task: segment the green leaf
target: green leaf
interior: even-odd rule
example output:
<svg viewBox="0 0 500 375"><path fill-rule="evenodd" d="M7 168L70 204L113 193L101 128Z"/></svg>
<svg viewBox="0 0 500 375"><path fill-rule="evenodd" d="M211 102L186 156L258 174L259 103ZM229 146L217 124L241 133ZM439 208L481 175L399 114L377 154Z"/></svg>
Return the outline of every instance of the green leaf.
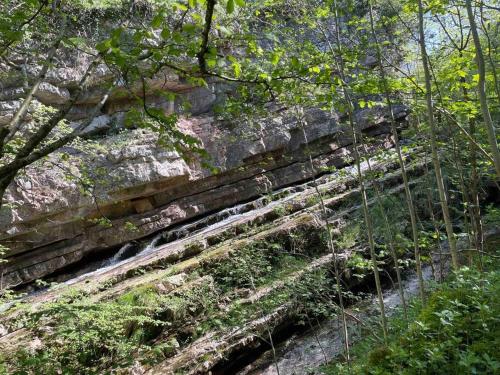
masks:
<svg viewBox="0 0 500 375"><path fill-rule="evenodd" d="M241 7L244 7L245 5L245 1L243 0L235 0L236 4Z"/></svg>
<svg viewBox="0 0 500 375"><path fill-rule="evenodd" d="M217 60L215 59L207 59L206 62L207 62L207 66L210 68L212 68L216 66L217 62Z"/></svg>
<svg viewBox="0 0 500 375"><path fill-rule="evenodd" d="M173 6L174 10L178 10L185 11L189 9L184 5L180 3L176 2L172 4L174 5Z"/></svg>
<svg viewBox="0 0 500 375"><path fill-rule="evenodd" d="M314 66L310 68L309 67L309 71L315 73L320 73L321 71L320 67L318 66Z"/></svg>
<svg viewBox="0 0 500 375"><path fill-rule="evenodd" d="M160 13L156 15L151 22L151 27L156 29L160 27L163 21L163 15Z"/></svg>
<svg viewBox="0 0 500 375"><path fill-rule="evenodd" d="M235 4L234 5L234 0L228 0L227 3L226 10L228 14L230 14L234 12Z"/></svg>
<svg viewBox="0 0 500 375"><path fill-rule="evenodd" d="M196 30L196 26L194 24L190 24L188 23L183 25L182 28L184 32L192 34Z"/></svg>
<svg viewBox="0 0 500 375"><path fill-rule="evenodd" d="M282 51L277 51L273 52L271 60L272 65L277 65L279 62L283 53Z"/></svg>
<svg viewBox="0 0 500 375"><path fill-rule="evenodd" d="M96 45L96 50L101 53L107 52L111 47L111 41L112 40L108 39L101 42Z"/></svg>
<svg viewBox="0 0 500 375"><path fill-rule="evenodd" d="M239 78L241 74L241 65L237 62L232 63L234 72L236 78Z"/></svg>
<svg viewBox="0 0 500 375"><path fill-rule="evenodd" d="M168 28L164 28L161 33L162 34L160 34L163 39L167 39L169 38L171 34L169 29Z"/></svg>

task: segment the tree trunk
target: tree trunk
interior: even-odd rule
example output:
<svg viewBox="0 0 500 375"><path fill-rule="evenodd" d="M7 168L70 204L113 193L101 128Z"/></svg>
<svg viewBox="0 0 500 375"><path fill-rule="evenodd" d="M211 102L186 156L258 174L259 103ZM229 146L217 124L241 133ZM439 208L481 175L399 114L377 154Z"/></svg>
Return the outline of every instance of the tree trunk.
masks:
<svg viewBox="0 0 500 375"><path fill-rule="evenodd" d="M3 198L8 187L13 180L15 176L15 174L10 174L12 175L8 175L0 179L0 211L1 211L3 204Z"/></svg>
<svg viewBox="0 0 500 375"><path fill-rule="evenodd" d="M382 53L380 45L374 25L372 3L370 0L369 7L369 13L372 36L374 39L376 45L377 57L383 88L385 98L390 111L391 129L397 154L403 180L406 201L410 217L416 266L416 271L419 284L419 291L422 302L424 302L425 298L424 279L423 279L420 255L419 242L419 234L415 209L411 192L405 164L401 151L398 132L396 127L396 123L386 75L382 62Z"/></svg>
<svg viewBox="0 0 500 375"><path fill-rule="evenodd" d="M306 147L306 153L308 154L309 162L313 179L313 186L320 202L320 206L324 219L326 228L329 251L332 253L333 259L334 274L336 281L336 289L339 301L339 305L341 314L342 327L342 331L344 342L344 349L347 363L350 363L350 350L348 330L345 309L344 299L342 293L342 289L340 279L340 272L337 260L337 255L336 250L332 236L333 229L327 215L328 215L326 207L321 193L316 182L316 172L314 166L313 161L309 147L308 140L304 125L305 120L302 112L298 116L301 126Z"/></svg>
<svg viewBox="0 0 500 375"><path fill-rule="evenodd" d="M386 316L379 271L378 268L378 262L375 250L375 244L373 234L373 227L368 208L368 201L367 197L364 177L361 168L356 131L356 127L354 121L353 111L354 107L347 86L345 74L345 68L340 33L340 19L338 13L337 1L333 0L333 4L335 17L335 36L338 56L329 43L333 59L338 58L339 71L344 99L348 109L349 124L351 129L353 141L353 151L360 188L365 223L367 231L370 253L376 286L378 302L380 310L381 320L385 345L388 341L387 319ZM329 42L327 37L327 44Z"/></svg>
<svg viewBox="0 0 500 375"><path fill-rule="evenodd" d="M382 204L380 191L376 181L372 180L373 187L376 195L376 201L383 218L386 235L386 239L389 245L390 252L393 259L397 280L398 287L398 291L400 295L402 305L405 319L408 320L406 299L404 293L400 268L399 265L399 259L397 255L395 244L394 237L386 211ZM373 171L368 156L367 158L367 162L370 173L374 172ZM365 150L365 154L369 154L363 140L362 136L360 142L363 146Z"/></svg>
<svg viewBox="0 0 500 375"><path fill-rule="evenodd" d="M479 78L478 83L478 90L483 120L485 124L492 153L497 176L497 179L500 179L500 151L497 143L495 129L491 115L488 106L488 101L486 91L486 71L483 51L481 45L474 14L472 9L471 0L465 0L471 31L475 47L476 57L476 61L478 69Z"/></svg>
<svg viewBox="0 0 500 375"><path fill-rule="evenodd" d="M430 129L430 134L431 152L440 200L444 220L448 239L453 268L458 270L459 264L458 255L456 245L456 240L454 236L450 213L448 203L448 198L445 189L437 147L436 134L436 127L433 110L432 95L431 78L428 61L428 57L426 49L424 26L424 13L422 0L418 0L419 40L420 48L425 80L425 85L427 108L427 118Z"/></svg>

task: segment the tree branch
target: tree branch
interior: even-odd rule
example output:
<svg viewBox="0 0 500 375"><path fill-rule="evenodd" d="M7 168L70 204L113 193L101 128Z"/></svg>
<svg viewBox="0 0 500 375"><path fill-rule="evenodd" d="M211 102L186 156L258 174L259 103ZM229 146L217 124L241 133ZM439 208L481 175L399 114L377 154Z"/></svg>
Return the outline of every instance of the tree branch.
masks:
<svg viewBox="0 0 500 375"><path fill-rule="evenodd" d="M216 0L207 0L207 9L205 15L205 22L204 29L202 35L202 41L201 45L200 50L196 55L198 60L200 71L203 73L207 73L207 66L205 56L208 51L209 36L212 25L213 16Z"/></svg>

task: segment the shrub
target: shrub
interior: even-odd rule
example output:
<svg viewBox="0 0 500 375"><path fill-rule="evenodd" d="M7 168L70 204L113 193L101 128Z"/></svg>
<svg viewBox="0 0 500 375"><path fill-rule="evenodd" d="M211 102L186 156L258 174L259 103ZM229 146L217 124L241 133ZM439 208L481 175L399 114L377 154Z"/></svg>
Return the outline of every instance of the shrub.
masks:
<svg viewBox="0 0 500 375"><path fill-rule="evenodd" d="M357 345L358 351L354 348L356 358L351 367L336 364L325 367L324 374L497 374L500 370L500 356L498 350L500 343L500 305L498 299L500 292L500 272L496 270L484 274L468 268L464 268L452 276L451 281L442 285L432 293L424 308L416 302L411 306L409 325L403 324L401 319L393 319L388 347L378 345L369 339Z"/></svg>

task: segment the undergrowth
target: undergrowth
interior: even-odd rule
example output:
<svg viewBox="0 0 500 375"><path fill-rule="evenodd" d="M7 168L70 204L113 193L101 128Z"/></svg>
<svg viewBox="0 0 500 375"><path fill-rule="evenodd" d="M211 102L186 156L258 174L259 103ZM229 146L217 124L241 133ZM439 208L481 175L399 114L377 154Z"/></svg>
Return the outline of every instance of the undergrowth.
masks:
<svg viewBox="0 0 500 375"><path fill-rule="evenodd" d="M432 291L425 305L415 299L410 305L408 325L401 315L390 318L390 334L387 347L372 337L367 337L352 347L353 360L349 367L346 363L333 362L321 369L324 375L379 374L498 374L500 370L500 355L498 349L500 345L500 271L497 270L498 262L489 268L485 273L466 267L453 274L448 281L435 287Z"/></svg>
<svg viewBox="0 0 500 375"><path fill-rule="evenodd" d="M308 259L326 251L321 231L307 230L301 228L253 243L215 262L203 264L201 268L186 276L185 286L170 288L168 277L155 283L146 284L123 294L115 299L95 301L92 296L71 292L54 302L48 303L33 311L28 305L14 324L28 329L31 344L13 351L0 353L0 373L19 374L41 373L46 374L98 374L132 366L135 361L151 364L174 355L177 350L211 329L223 329L245 324L248 320L272 310L294 298L292 285L281 288L253 304L239 304L239 291L250 293L252 289L264 286L284 278L307 265ZM224 304L228 305L228 311L219 309ZM308 288L318 287L318 280Z"/></svg>

